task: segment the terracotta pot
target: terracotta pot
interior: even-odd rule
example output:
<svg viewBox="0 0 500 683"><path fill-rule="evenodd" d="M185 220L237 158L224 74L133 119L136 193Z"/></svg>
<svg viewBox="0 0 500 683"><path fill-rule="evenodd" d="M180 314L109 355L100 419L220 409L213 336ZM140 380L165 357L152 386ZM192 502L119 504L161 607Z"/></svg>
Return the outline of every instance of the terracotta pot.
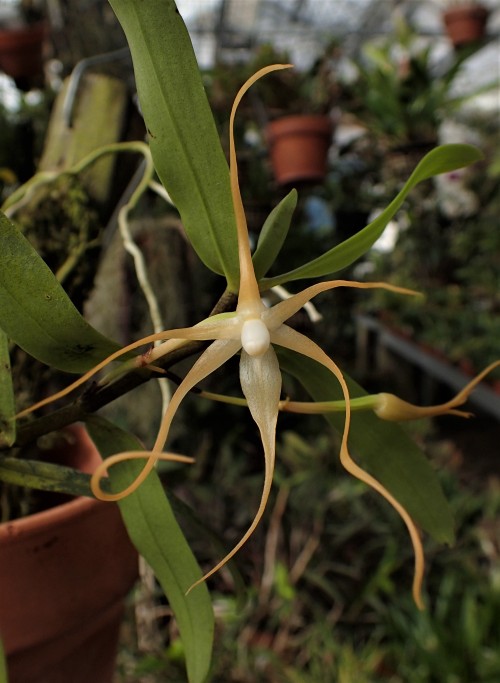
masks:
<svg viewBox="0 0 500 683"><path fill-rule="evenodd" d="M47 32L47 24L43 21L20 28L0 30L0 70L18 81L28 81L39 78L43 75L43 47Z"/></svg>
<svg viewBox="0 0 500 683"><path fill-rule="evenodd" d="M333 127L331 119L327 116L315 115L303 115L286 117L273 121L268 125L267 134L271 162L276 180L279 184L283 185L298 181L321 181L326 175L328 151L332 140Z"/></svg>
<svg viewBox="0 0 500 683"><path fill-rule="evenodd" d="M470 6L467 5L449 8L443 15L444 24L448 35L454 47L459 47L482 40L485 34L487 20L489 12L486 8L480 5L471 4Z"/></svg>
<svg viewBox="0 0 500 683"><path fill-rule="evenodd" d="M117 645L125 598L137 577L137 553L129 540L116 505L82 497L30 516L0 525L0 634L5 648L10 683L112 683ZM101 458L85 431L80 428L72 431L75 443L65 447L71 449L71 465L86 471L92 471Z"/></svg>

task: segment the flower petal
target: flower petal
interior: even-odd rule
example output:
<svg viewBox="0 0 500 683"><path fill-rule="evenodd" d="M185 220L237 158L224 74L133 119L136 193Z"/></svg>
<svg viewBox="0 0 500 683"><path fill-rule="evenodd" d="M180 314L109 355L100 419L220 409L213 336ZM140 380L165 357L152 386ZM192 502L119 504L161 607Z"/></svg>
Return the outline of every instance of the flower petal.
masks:
<svg viewBox="0 0 500 683"><path fill-rule="evenodd" d="M111 501L120 499L126 496L122 491L118 494L109 494L101 489L100 482L109 468L123 461L137 459L144 459L149 461L151 457L151 451L127 451L111 455L101 462L92 475L91 480L91 489L96 497L101 500ZM171 462L188 463L190 464L194 462L193 458L172 453L162 453L157 454L157 460L161 460Z"/></svg>
<svg viewBox="0 0 500 683"><path fill-rule="evenodd" d="M215 371L234 355L241 349L241 341L237 340L217 340L212 343L197 360L185 377L173 395L166 412L159 430L153 449L155 451L162 451L168 436L168 431L173 417L179 405L185 396L193 387Z"/></svg>
<svg viewBox="0 0 500 683"><path fill-rule="evenodd" d="M267 324L270 329L276 329L298 311L316 295L326 291L340 287L356 288L361 289L383 289L406 295L419 295L420 293L409 289L382 282L359 282L343 280L337 280L333 281L321 282L309 287L287 299L276 304L272 308L265 310L262 314L262 320Z"/></svg>
<svg viewBox="0 0 500 683"><path fill-rule="evenodd" d="M241 322L234 313L211 316L203 320L190 328L183 328L172 331L176 336L151 349L148 353L148 362L152 362L174 349L188 341L206 341L218 339L228 339L239 340L241 332Z"/></svg>
<svg viewBox="0 0 500 683"><path fill-rule="evenodd" d="M181 402L188 392L198 383L217 369L238 352L241 347L241 342L234 340L217 340L210 345L198 359L174 393L163 418L155 443L151 451L146 453L146 462L143 469L135 480L121 492L110 494L102 490L100 482L104 472L107 468L107 460L95 471L91 479L91 488L96 498L108 501L114 501L122 499L134 491L146 478L160 458L164 447L173 418ZM129 454L115 454L112 464L136 456Z"/></svg>
<svg viewBox="0 0 500 683"><path fill-rule="evenodd" d="M250 311L257 303L260 311L260 296L251 256L246 219L239 186L237 160L234 139L234 121L237 109L242 98L251 86L260 78L273 71L290 68L290 64L275 64L260 69L245 82L236 95L230 115L229 130L229 142L230 176L231 190L237 228L240 275L238 306L240 310Z"/></svg>
<svg viewBox="0 0 500 683"><path fill-rule="evenodd" d="M143 346L159 341L169 340L153 349L148 353L148 363L152 362L178 346L179 340L188 340L201 341L219 339L239 339L241 325L235 317L229 317L221 319L217 316L213 317L218 319L212 321L209 317L192 327L174 329L148 335L118 350L103 360L62 390L38 402L18 413L15 418L23 417L38 409L64 397L86 382L105 367L122 356Z"/></svg>
<svg viewBox="0 0 500 683"><path fill-rule="evenodd" d="M254 532L262 517L266 507L272 484L275 461L275 445L276 427L282 380L279 364L273 348L270 347L264 355L257 357L251 357L243 350L241 354L240 367L240 377L242 389L252 416L259 428L264 451L265 463L265 470L264 483L260 503L255 516L248 530L236 545L219 563L192 586L190 590L223 567L241 548Z"/></svg>
<svg viewBox="0 0 500 683"><path fill-rule="evenodd" d="M287 326L283 325L271 334L271 341L284 347L307 356L328 368L338 380L341 386L346 403L345 410L345 425L341 441L340 456L341 463L348 472L371 487L386 499L398 513L406 525L413 545L415 560L413 587L413 596L418 608L423 609L421 594L422 585L425 562L422 544L418 531L412 519L406 510L381 483L355 463L348 450L348 438L351 416L349 390L341 371L338 367L321 348L310 339Z"/></svg>

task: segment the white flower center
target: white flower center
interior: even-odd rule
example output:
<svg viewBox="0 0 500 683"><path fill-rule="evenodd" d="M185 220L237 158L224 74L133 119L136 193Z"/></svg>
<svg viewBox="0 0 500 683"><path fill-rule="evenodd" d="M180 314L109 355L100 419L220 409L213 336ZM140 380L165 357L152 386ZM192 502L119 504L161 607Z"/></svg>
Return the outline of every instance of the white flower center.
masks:
<svg viewBox="0 0 500 683"><path fill-rule="evenodd" d="M251 356L261 356L268 350L270 343L270 336L268 328L262 320L258 318L255 318L244 321L241 332L241 340L243 349Z"/></svg>

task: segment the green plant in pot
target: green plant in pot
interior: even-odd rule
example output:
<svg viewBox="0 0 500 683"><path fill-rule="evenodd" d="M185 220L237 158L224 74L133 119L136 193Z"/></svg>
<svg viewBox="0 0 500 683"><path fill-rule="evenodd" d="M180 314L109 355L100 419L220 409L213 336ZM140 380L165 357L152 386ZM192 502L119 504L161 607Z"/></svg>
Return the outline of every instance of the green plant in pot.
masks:
<svg viewBox="0 0 500 683"><path fill-rule="evenodd" d="M419 528L445 543L453 540L452 516L434 472L424 455L395 422L456 412L492 365L447 403L422 409L389 394L366 395L315 342L289 326L286 321L312 298L327 291L345 288L390 290L396 296L416 294L385 283L324 279L360 258L378 238L414 186L432 176L480 160L481 152L467 145L448 145L433 150L421 161L393 202L371 223L348 240L292 271L270 276L269 272L285 241L297 198L293 190L269 214L255 250L251 254L238 181L237 155L233 140L233 123L239 101L257 79L272 79L289 65L270 65L257 72L238 93L230 115L230 165L225 159L188 34L174 1L112 0L112 6L122 24L132 52L137 87L156 172L178 211L188 238L204 265L219 276L225 290L219 298L214 293L212 314L190 327L158 331L122 347L102 335L81 316L59 283L13 223L2 214L0 238L0 326L3 331L1 388L2 454L0 476L24 485L81 493L113 508L118 506L133 544L154 570L177 621L190 683L202 683L209 675L215 619L206 581L244 546L265 513L274 473L276 427L280 411L323 414L341 436L340 460L346 471L379 493L401 517L408 530L415 555L413 594L417 606L423 607L424 554ZM232 550L202 570L197 563L180 528L155 466L160 460L190 463L190 456L168 451L170 426L183 399L192 392L205 399L227 402L251 412L263 449L263 491L250 526ZM135 436L96 412L114 399L150 380L168 377L178 385L164 413L155 442L144 446ZM71 424L83 422L103 459L91 476L48 463L40 464L9 453ZM9 375L8 339L50 367L79 375L76 381L18 412ZM225 362L238 356L242 394L232 396L206 391L202 382L215 371L230 372ZM319 281L268 309L260 299L268 289L302 279ZM282 373L295 377L311 397L311 402L298 402L281 395ZM183 378L170 374L173 365L197 355ZM138 190L139 195L151 183L150 175ZM156 295L145 286L152 306ZM121 216L124 227L131 204ZM136 143L141 152L149 161L149 153Z"/></svg>
<svg viewBox="0 0 500 683"><path fill-rule="evenodd" d="M332 43L325 51L321 58L307 71L294 70L277 75L274 91L271 87L263 87L261 96L270 115L271 120L266 128L266 136L271 164L276 182L281 185L300 182L320 182L325 176L327 169L328 151L332 143L334 128L334 120L331 113L337 91L337 87L332 66L338 47L336 43ZM263 56L272 51L268 49L262 52Z"/></svg>
<svg viewBox="0 0 500 683"><path fill-rule="evenodd" d="M482 3L475 0L444 0L442 11L442 19L445 30L454 48L460 50L470 45L476 45L481 43L485 37L488 18L490 13L488 8Z"/></svg>
<svg viewBox="0 0 500 683"><path fill-rule="evenodd" d="M440 124L446 119L455 115L461 106L478 95L491 89L496 83L490 83L464 95L455 93L453 89L464 64L472 52L458 53L444 69L435 61L432 42L423 42L421 36L406 22L400 21L396 24L393 36L379 41L373 41L365 44L361 57L354 62L357 75L351 85L346 85L351 94L351 110L366 127L382 154L397 153L408 160L403 165L404 173L423 154L437 143Z"/></svg>
<svg viewBox="0 0 500 683"><path fill-rule="evenodd" d="M4 468L0 483L2 522L0 526L0 581L5 588L0 598L0 632L8 657L9 681L31 683L41 680L84 682L90 678L107 683L113 675L117 645L126 597L138 576L138 555L128 537L118 510L79 494L87 490L77 481L71 482L73 472L91 473L100 463L99 453L81 426L73 425L42 440L13 450L14 459L1 460ZM97 246L101 243L100 215L79 180L79 173L110 152L149 150L143 145L119 144L92 154L68 172L39 172L8 199L4 208L16 221L19 235L44 258L47 287L45 291L46 301L52 301L52 284L63 283L72 300L73 311L78 317L93 282ZM2 331L2 355L11 361L9 384L15 388L17 408L28 405L52 386L60 386L61 375L7 340ZM0 404L5 408L13 397L3 376L0 394ZM67 484L62 487L51 476L49 462L58 464ZM49 467L43 491L38 491L40 479L29 463L31 459L40 472ZM6 260L12 255L8 243L8 232L2 232ZM2 422L2 436L9 434L9 426ZM27 277L24 271L16 276L21 281ZM22 472L16 471L21 461Z"/></svg>

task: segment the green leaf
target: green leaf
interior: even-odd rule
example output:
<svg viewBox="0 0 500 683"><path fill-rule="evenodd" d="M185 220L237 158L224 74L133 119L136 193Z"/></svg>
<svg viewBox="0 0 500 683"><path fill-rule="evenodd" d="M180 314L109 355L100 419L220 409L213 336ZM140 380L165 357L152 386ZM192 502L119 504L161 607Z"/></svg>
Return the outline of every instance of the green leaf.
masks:
<svg viewBox="0 0 500 683"><path fill-rule="evenodd" d="M9 457L0 459L0 480L7 483L39 490L57 492L77 496L92 496L90 488L90 476L69 467L46 462Z"/></svg>
<svg viewBox="0 0 500 683"><path fill-rule="evenodd" d="M257 281L263 278L274 262L280 251L287 236L293 214L297 204L298 192L294 189L288 194L287 194L271 212L265 221L259 236L258 243L252 258Z"/></svg>
<svg viewBox="0 0 500 683"><path fill-rule="evenodd" d="M209 593L205 584L201 584L186 596L186 590L203 575L176 520L157 473L153 471L138 489L118 503L130 537L136 548L151 566L163 589L175 616L184 648L189 683L203 683L207 677L211 659L214 625L213 611ZM131 435L105 420L93 415L87 423L88 432L104 458L122 451L143 450L141 444ZM144 464L137 461L126 461L110 468L109 474L113 490L122 490L134 479Z"/></svg>
<svg viewBox="0 0 500 683"><path fill-rule="evenodd" d="M8 683L8 679L6 659L2 640L0 638L0 683Z"/></svg>
<svg viewBox="0 0 500 683"><path fill-rule="evenodd" d="M87 370L104 358L120 348L116 343L103 336L85 321L51 271L29 242L9 219L0 211L0 326L9 338L15 342L29 354L48 365L67 372L79 373Z"/></svg>
<svg viewBox="0 0 500 683"><path fill-rule="evenodd" d="M264 286L270 287L299 279L321 277L327 276L348 266L368 251L375 242L381 235L389 222L400 208L409 192L419 183L436 175L454 170L471 164L483 158L482 153L475 147L464 144L451 144L440 146L429 152L419 163L402 189L395 198L379 216L359 232L315 259L285 274L261 281Z"/></svg>
<svg viewBox="0 0 500 683"><path fill-rule="evenodd" d="M173 0L148 0L144 3L133 0L109 0L123 28L131 50L139 98L149 137L152 155L158 174L180 213L184 227L194 248L204 263L215 272L226 275L230 291L238 291L239 277L235 221L230 189L228 168L205 92L188 32Z"/></svg>
<svg viewBox="0 0 500 683"><path fill-rule="evenodd" d="M381 420L372 413L354 412L352 416L352 422L349 438L349 445L368 469L398 500L420 526L438 541L451 544L454 540L454 526L452 514L437 477L425 456L399 425ZM342 400L343 396L338 382L328 370L309 358L280 348L278 352L281 367L299 380L315 401ZM338 413L327 413L324 418L341 434L345 415ZM367 392L344 374L352 397L363 396Z"/></svg>
<svg viewBox="0 0 500 683"><path fill-rule="evenodd" d="M7 335L0 329L0 441L9 446L14 443L16 436L15 404L10 363L10 358Z"/></svg>

